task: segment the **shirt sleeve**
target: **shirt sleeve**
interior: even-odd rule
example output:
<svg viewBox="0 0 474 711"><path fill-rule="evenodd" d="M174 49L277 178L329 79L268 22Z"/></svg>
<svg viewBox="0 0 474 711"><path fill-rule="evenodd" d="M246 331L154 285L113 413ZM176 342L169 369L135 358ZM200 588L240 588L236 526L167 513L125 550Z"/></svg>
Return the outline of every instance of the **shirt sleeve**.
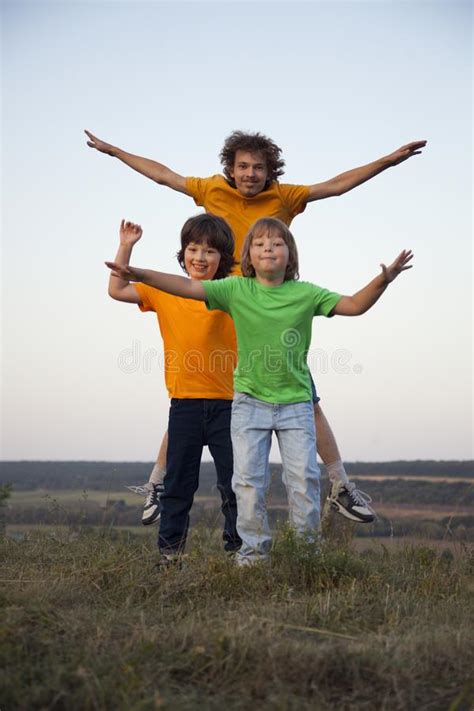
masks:
<svg viewBox="0 0 474 711"><path fill-rule="evenodd" d="M209 281L208 279L202 282L206 295L206 305L209 310L218 309L230 314L230 307L232 292L233 282L237 280L237 277L227 277L227 278Z"/></svg>
<svg viewBox="0 0 474 711"><path fill-rule="evenodd" d="M341 298L340 294L328 290L313 284L314 292L314 316L329 316L331 312Z"/></svg>
<svg viewBox="0 0 474 711"><path fill-rule="evenodd" d="M194 200L196 205L200 206L204 206L206 198L207 192L211 178L186 177L186 190L189 194Z"/></svg>
<svg viewBox="0 0 474 711"><path fill-rule="evenodd" d="M281 198L292 218L304 211L309 197L309 186L286 184L281 184L280 187Z"/></svg>
<svg viewBox="0 0 474 711"><path fill-rule="evenodd" d="M138 306L142 312L148 312L150 311L155 312L156 308L151 297L153 291L157 291L150 287L140 282L132 283L137 292L140 298L141 302Z"/></svg>

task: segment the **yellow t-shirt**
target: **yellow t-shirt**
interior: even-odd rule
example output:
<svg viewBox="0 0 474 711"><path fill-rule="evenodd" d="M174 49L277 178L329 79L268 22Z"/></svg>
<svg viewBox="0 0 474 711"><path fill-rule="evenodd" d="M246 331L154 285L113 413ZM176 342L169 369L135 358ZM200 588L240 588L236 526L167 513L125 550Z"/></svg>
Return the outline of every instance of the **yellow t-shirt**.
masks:
<svg viewBox="0 0 474 711"><path fill-rule="evenodd" d="M156 312L164 346L164 364L166 385L170 398L233 399L233 374L236 364L236 339L233 321L229 315L221 311L209 311L204 302L178 297L140 283L134 284L141 300L139 307L143 312L150 311Z"/></svg>
<svg viewBox="0 0 474 711"><path fill-rule="evenodd" d="M191 195L198 206L203 206L207 212L212 213L225 219L233 230L235 239L235 259L239 261L245 237L252 224L262 217L275 217L289 226L293 218L305 209L309 194L309 186L282 184L276 181L272 182L268 188L255 196L247 198L240 194L238 190L230 186L222 175L216 175L206 178L186 177L186 190ZM236 273L240 273L240 269L236 269Z"/></svg>

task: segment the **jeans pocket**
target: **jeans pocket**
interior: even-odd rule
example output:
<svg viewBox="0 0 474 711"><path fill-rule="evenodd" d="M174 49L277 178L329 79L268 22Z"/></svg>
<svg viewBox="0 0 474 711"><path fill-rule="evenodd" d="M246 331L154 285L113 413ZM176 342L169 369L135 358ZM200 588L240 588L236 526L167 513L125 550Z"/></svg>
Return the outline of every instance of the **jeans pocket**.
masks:
<svg viewBox="0 0 474 711"><path fill-rule="evenodd" d="M250 396L246 393L239 392L235 392L234 395L233 402L233 406L234 406L242 402Z"/></svg>

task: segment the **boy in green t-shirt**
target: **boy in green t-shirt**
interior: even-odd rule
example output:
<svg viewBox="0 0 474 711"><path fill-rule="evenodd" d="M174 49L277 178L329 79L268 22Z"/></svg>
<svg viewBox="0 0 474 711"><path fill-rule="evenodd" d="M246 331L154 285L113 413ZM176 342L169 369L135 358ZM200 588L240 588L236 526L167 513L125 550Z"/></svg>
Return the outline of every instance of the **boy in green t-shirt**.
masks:
<svg viewBox="0 0 474 711"><path fill-rule="evenodd" d="M401 272L411 268L412 252L404 250L389 267L382 265L382 273L352 296L342 296L309 283L298 281L298 257L293 235L283 223L273 218L262 218L252 227L245 241L241 261L243 277L231 277L218 281L197 282L163 273L106 263L117 278L144 283L178 296L205 301L208 309L220 309L232 315L236 329L238 348L238 362L234 377L234 397L231 426L234 455L234 473L232 484L237 500L237 529L243 544L236 556L237 564L242 565L268 559L271 543L265 501L270 482L268 461L272 432L277 433L283 466L283 480L287 490L291 523L299 533L317 532L320 517L319 476L316 454L316 439L311 392L311 378L306 359L311 339L311 324L314 316L359 315L371 308L389 285Z"/></svg>

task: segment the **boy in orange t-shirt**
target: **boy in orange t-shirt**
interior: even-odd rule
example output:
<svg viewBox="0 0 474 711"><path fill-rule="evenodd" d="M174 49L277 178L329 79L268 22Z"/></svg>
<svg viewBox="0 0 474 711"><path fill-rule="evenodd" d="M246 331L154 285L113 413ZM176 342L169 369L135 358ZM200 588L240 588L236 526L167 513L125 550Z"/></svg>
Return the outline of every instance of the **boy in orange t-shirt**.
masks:
<svg viewBox="0 0 474 711"><path fill-rule="evenodd" d="M236 528L237 513L235 496L231 486L233 463L230 423L233 394L233 373L236 363L236 338L232 318L223 312L207 310L205 304L171 295L143 284L132 284L120 278L110 277L108 294L116 300L137 304L142 311L156 312L164 346L166 386L171 400L168 429L168 446L166 475L160 491L151 490L150 509L157 519L161 513L158 544L165 564L184 551L189 521L189 514L199 482L199 471L203 446L208 446L215 463L224 519L223 537L226 551L232 552L239 549L241 541ZM234 265L234 242L232 232L224 220L211 214L202 214L187 220L181 232L181 248L178 254L179 263L192 280L211 280L226 277ZM124 266L128 265L134 244L141 238L142 230L139 225L122 221L120 229L120 243L116 261Z"/></svg>

